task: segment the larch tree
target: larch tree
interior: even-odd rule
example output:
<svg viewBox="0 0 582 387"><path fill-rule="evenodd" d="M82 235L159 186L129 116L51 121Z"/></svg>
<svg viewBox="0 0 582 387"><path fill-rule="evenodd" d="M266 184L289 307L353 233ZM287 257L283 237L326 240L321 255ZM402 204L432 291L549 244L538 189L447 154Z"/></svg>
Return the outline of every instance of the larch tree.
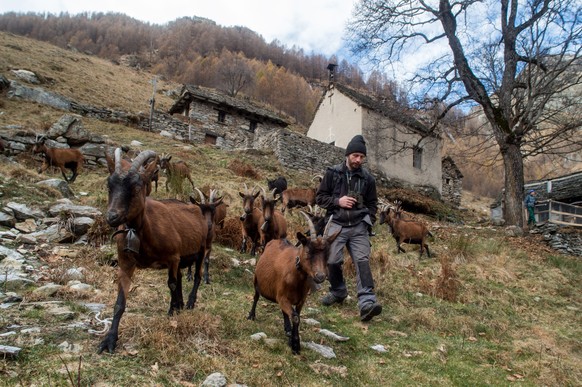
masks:
<svg viewBox="0 0 582 387"><path fill-rule="evenodd" d="M582 150L582 58L582 3L577 0L361 0L355 7L347 28L347 39L353 53L368 59L377 66L394 65L410 53L416 62L423 62L408 79L421 98L413 102L430 101L431 105L444 104L436 119L443 119L452 108L478 108L488 124L480 129L482 135L491 135L503 160L504 172L505 224L523 226L522 206L524 185L524 159L538 154L562 156Z"/></svg>

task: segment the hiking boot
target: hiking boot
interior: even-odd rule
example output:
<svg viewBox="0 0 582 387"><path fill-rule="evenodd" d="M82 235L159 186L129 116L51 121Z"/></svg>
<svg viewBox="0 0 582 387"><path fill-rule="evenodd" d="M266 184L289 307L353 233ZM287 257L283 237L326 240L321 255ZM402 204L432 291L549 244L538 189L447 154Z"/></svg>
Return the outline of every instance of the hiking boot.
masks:
<svg viewBox="0 0 582 387"><path fill-rule="evenodd" d="M376 302L372 302L374 303L369 303L363 306L361 310L360 311L360 318L362 322L370 321L373 317L378 315L381 314L382 310L382 306L378 303Z"/></svg>
<svg viewBox="0 0 582 387"><path fill-rule="evenodd" d="M321 303L325 306L330 306L334 304L342 304L345 298L346 297L342 298L338 297L331 293L328 293L327 295L321 298Z"/></svg>

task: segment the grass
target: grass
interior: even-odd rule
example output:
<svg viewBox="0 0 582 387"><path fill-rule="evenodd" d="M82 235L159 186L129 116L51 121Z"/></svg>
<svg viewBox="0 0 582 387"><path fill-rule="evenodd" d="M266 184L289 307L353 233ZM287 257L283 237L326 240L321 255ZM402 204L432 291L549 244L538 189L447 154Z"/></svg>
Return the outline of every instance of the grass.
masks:
<svg viewBox="0 0 582 387"><path fill-rule="evenodd" d="M285 385L319 386L498 385L582 385L582 306L582 260L550 251L538 236L507 238L501 230L480 225L475 218L437 205L432 218L418 216L427 221L435 237L428 241L434 258L418 260L418 246L403 244L406 253L396 254L396 246L386 226L375 225L371 261L377 294L385 310L370 323L360 323L355 296L355 270L349 258L344 265L350 296L343 305L324 308L317 302L323 292L310 295L302 314L301 339L304 345L301 356L292 355L283 332L281 313L276 304L260 299L255 322L246 320L253 299L253 257L237 252L239 242L214 244L210 269L211 285L201 285L196 308L168 318L169 295L166 270L137 270L122 321L116 354L95 354L101 338L49 313L45 308L24 305L29 302L60 301L80 320L92 323L95 329L103 328L83 303L106 303L103 317L111 317L117 290L115 252L108 239L110 230L101 221L92 231L91 245L73 247L78 253L76 258L53 255L51 246L33 246L7 243L36 257L37 286L47 282L64 283L63 274L70 267L84 267L85 281L97 290L84 296L64 290L49 298L34 298L31 288L24 291L23 305L3 310L0 316L0 333L38 326L41 332L0 337L0 344L24 348L17 359L0 359L0 385L35 385L60 386L76 384L80 359L80 385L198 385L212 372L222 372L229 382L256 386ZM241 209L239 194L245 182L250 188L282 173L292 186L311 186L311 175L283 168L270 152L244 151L225 152L208 145L189 145L119 125L83 118L84 128L117 144L128 144L135 139L143 143L143 148L174 155L172 161L184 160L190 165L196 187L219 188L229 204L227 224L236 227ZM135 72L80 54L65 52L21 38L0 36L21 47L31 60L11 55L4 40L0 46L0 69L4 74L9 67L40 68L43 75L56 79L57 91L68 90L72 97L86 103L138 112L141 98L149 99L148 74ZM47 209L60 195L57 191L38 190L34 183L48 177L60 177L60 171L37 174L38 163L27 153L16 158L19 164L0 163L0 206L12 200ZM3 99L0 127L16 124L29 131L50 127L63 113L31 103ZM106 211L106 168L86 168L71 187L76 193L87 192L74 201ZM83 64L85 73L100 76L96 93L86 93L75 72ZM322 327L351 338L346 342L333 342L304 321L309 317L318 320ZM309 341L332 347L337 358L327 360L304 346ZM286 214L291 238L305 227L300 213ZM106 92L107 88L128 87L126 80L135 82L141 96L128 95L122 102L118 91ZM57 51L65 63L52 66L39 57ZM165 191L163 176L154 198L170 198L176 193ZM78 352L63 352L58 346L65 341L80 346ZM388 201L407 193L380 190L380 194ZM411 196L410 202L420 207L432 204L425 198ZM249 336L262 331L273 341L252 341ZM387 350L383 354L369 348L381 344ZM464 225L440 220L446 219L463 219ZM65 228L69 218L65 213L61 220ZM185 281L185 294L193 285ZM186 184L184 196L191 190Z"/></svg>

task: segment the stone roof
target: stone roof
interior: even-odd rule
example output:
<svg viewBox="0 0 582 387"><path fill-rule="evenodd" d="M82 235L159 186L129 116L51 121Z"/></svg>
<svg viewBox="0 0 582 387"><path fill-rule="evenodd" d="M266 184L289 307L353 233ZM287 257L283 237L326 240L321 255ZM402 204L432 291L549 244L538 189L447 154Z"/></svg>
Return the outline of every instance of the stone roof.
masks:
<svg viewBox="0 0 582 387"><path fill-rule="evenodd" d="M388 100L381 100L354 90L337 82L332 85L339 91L358 104L367 108L375 111L387 117L393 121L425 134L429 132L429 128L425 125L415 116L415 112Z"/></svg>
<svg viewBox="0 0 582 387"><path fill-rule="evenodd" d="M289 122L275 113L263 107L259 106L250 100L236 97L231 97L215 90L193 85L184 85L180 94L180 98L176 102L169 110L169 114L173 114L178 112L182 112L192 101L196 101L215 105L220 108L237 111L240 115L249 117L260 122L268 121L284 127L288 126Z"/></svg>
<svg viewBox="0 0 582 387"><path fill-rule="evenodd" d="M450 171L454 173L454 174L455 175L450 177L457 178L463 178L463 175L452 158L450 156L446 156L442 159L443 169L444 170L446 165L450 166Z"/></svg>

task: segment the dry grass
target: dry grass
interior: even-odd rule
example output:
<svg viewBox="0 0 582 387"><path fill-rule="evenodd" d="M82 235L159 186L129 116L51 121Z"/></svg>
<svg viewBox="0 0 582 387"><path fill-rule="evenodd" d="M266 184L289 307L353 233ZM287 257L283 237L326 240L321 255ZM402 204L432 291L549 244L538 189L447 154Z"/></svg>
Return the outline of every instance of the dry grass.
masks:
<svg viewBox="0 0 582 387"><path fill-rule="evenodd" d="M20 359L0 361L1 380L8 385L66 385L70 383L64 364L75 374L81 356L81 385L199 385L211 372L222 372L231 384L262 385L508 385L514 380L526 385L582 385L581 263L578 258L553 253L539 237L507 238L500 229L483 227L475 222L482 214L477 200L462 226L425 217L435 237L428 242L436 259L418 259L418 246L407 246L407 253L396 254L395 242L385 226L375 225L371 261L377 295L385 310L369 324L360 323L355 292L355 269L349 257L343 267L350 296L342 306L323 308L318 301L323 292L309 296L301 319L314 318L324 327L351 339L341 344L321 336L317 328L301 323L301 339L333 347L337 358L325 359L304 347L301 356L292 356L283 331L281 313L276 304L260 300L255 323L246 320L252 301L254 268L249 255L239 254L241 202L238 194L246 183L250 188L267 184L262 178L285 174L291 186L310 186L312 176L282 167L270 152L224 152L208 145L187 145L132 128L83 118L84 127L92 133L107 136L111 144L129 144L134 138L144 143L143 148L169 153L190 163L196 187L220 189L229 205L224 230L219 229L211 260L211 285L201 285L196 308L168 318L169 295L166 270L136 270L125 314L121 322L117 354L100 356L95 353L101 337L89 334L86 328L71 327L72 321L64 321L33 303L32 289L24 290L25 302L0 313L0 331L17 330L11 326L40 327L41 334L5 336L0 343L25 347ZM95 105L120 104L135 113L142 98L149 99L149 75L141 73L127 74L126 69L85 56L35 44L24 39L1 35L0 54L0 71L6 73L8 66L39 68L45 77L57 80L50 86ZM73 246L77 256L64 257L54 253L51 246L9 245L34 257L37 286L48 282L65 283L64 273L71 267L84 267L85 281L97 290L84 296L64 289L53 297L35 300L57 302L73 310L76 320L90 322L92 328L102 329L83 302L106 304L102 318L111 316L117 292L115 250L108 238L111 231L100 218L90 231L90 246ZM0 163L1 191L0 204L17 201L45 208L56 199L33 185L44 176L36 175L37 162L25 155L19 164ZM0 126L16 124L33 131L54 123L63 113L36 104L5 100ZM72 186L75 192L88 192L75 201L106 210L106 168L86 168ZM427 199L401 191L391 193L410 203L410 210L423 206L438 214L448 212ZM78 74L81 65L100 68L84 70L104 83L110 78L115 81L100 90L88 91ZM306 229L300 213L286 214L290 240L295 243L295 233ZM63 353L57 346L64 341L82 346L78 354ZM6 44L18 44L32 59L16 58ZM134 77L142 77L125 99L118 99L121 92ZM253 341L249 336L262 330L273 342ZM171 197L167 192L163 187L151 196L160 199ZM237 174L233 165L244 165L252 174ZM384 344L387 353L374 352L370 346ZM184 293L192 289L192 283L184 281Z"/></svg>

